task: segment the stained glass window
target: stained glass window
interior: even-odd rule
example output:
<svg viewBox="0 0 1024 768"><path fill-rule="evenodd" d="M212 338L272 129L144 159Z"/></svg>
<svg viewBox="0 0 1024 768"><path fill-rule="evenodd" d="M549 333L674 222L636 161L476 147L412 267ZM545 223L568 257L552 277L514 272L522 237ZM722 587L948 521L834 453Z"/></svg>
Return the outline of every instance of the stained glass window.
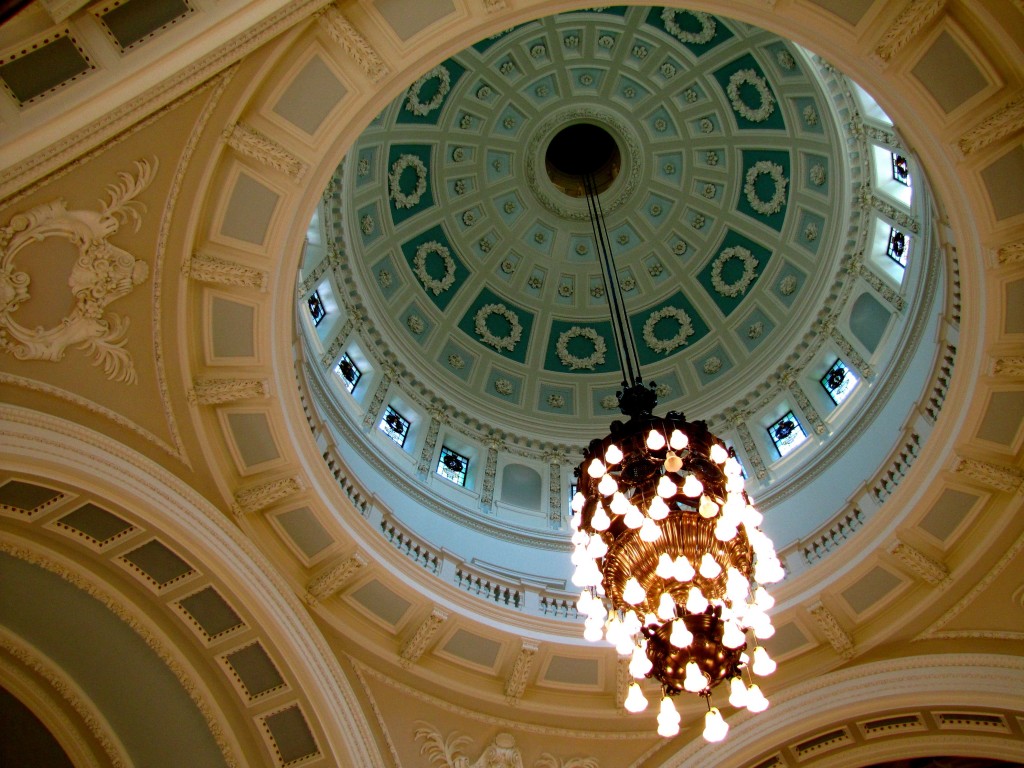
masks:
<svg viewBox="0 0 1024 768"><path fill-rule="evenodd" d="M768 432L781 457L784 456L806 440L807 435L793 412L791 410L768 428Z"/></svg>
<svg viewBox="0 0 1024 768"><path fill-rule="evenodd" d="M894 228L890 228L890 233L887 246L886 254L894 261L902 267L907 267L907 262L906 254L907 248L907 240L905 235Z"/></svg>
<svg viewBox="0 0 1024 768"><path fill-rule="evenodd" d="M897 153L892 153L892 175L894 180L906 186L910 186L910 176L907 158Z"/></svg>
<svg viewBox="0 0 1024 768"><path fill-rule="evenodd" d="M378 427L398 445L403 447L409 432L410 421L403 416L390 405L388 405L384 415Z"/></svg>
<svg viewBox="0 0 1024 768"><path fill-rule="evenodd" d="M858 381L857 377L853 374L841 360L837 359L833 365L819 381L836 405L844 401Z"/></svg>
<svg viewBox="0 0 1024 768"><path fill-rule="evenodd" d="M353 392L361 377L362 373L356 364L346 353L342 357L337 366L337 371L343 380L348 391Z"/></svg>
<svg viewBox="0 0 1024 768"><path fill-rule="evenodd" d="M461 486L465 486L469 462L468 458L452 450L446 446L442 446L439 462L436 470L438 474Z"/></svg>
<svg viewBox="0 0 1024 768"><path fill-rule="evenodd" d="M307 300L309 310L315 325L318 326L326 315L326 310L319 295L318 291L314 291Z"/></svg>

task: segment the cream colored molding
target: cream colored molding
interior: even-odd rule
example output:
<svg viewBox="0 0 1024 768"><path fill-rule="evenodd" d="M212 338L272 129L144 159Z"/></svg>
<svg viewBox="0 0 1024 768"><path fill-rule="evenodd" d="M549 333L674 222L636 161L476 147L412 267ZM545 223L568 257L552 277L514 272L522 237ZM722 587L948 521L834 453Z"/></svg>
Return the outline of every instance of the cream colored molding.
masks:
<svg viewBox="0 0 1024 768"><path fill-rule="evenodd" d="M1016 242L999 248L997 254L998 262L1000 265L1013 264L1024 262L1024 242Z"/></svg>
<svg viewBox="0 0 1024 768"><path fill-rule="evenodd" d="M55 24L59 24L63 22L73 14L89 4L90 0L39 0L39 4L43 7Z"/></svg>
<svg viewBox="0 0 1024 768"><path fill-rule="evenodd" d="M523 639L511 671L505 682L504 688L505 702L511 706L516 706L524 693L532 666L539 647L538 643L531 640Z"/></svg>
<svg viewBox="0 0 1024 768"><path fill-rule="evenodd" d="M235 494L232 510L236 516L242 516L260 511L280 500L300 492L304 488L301 478L289 477L270 481L238 490Z"/></svg>
<svg viewBox="0 0 1024 768"><path fill-rule="evenodd" d="M858 275L862 277L877 293L898 311L903 311L905 308L905 300L900 294L886 283L874 272L865 264L861 258L854 259L852 267Z"/></svg>
<svg viewBox="0 0 1024 768"><path fill-rule="evenodd" d="M835 615L824 606L820 601L816 601L808 609L831 646L844 659L852 659L855 653L853 639L841 625Z"/></svg>
<svg viewBox="0 0 1024 768"><path fill-rule="evenodd" d="M863 211L873 209L901 228L917 235L920 231L920 223L913 216L874 194L869 183L862 183L857 192L857 202Z"/></svg>
<svg viewBox="0 0 1024 768"><path fill-rule="evenodd" d="M0 678L22 675L24 684L30 685L25 670L42 679L51 691L40 692L40 698L51 698L54 693L75 712L81 723L105 754L109 765L115 768L129 768L132 764L123 746L108 722L89 697L82 692L79 686L58 667L4 628L0 628L0 649L7 654L14 663L6 663L0 654ZM94 749L79 738L80 725L62 717L64 721L60 729L52 728L50 723L43 722L59 740L61 734L75 740L77 756L91 758L90 762L96 765Z"/></svg>
<svg viewBox="0 0 1024 768"><path fill-rule="evenodd" d="M944 564L933 559L901 540L897 539L888 544L887 551L897 559L907 569L927 582L935 586L946 587L950 584L950 575L948 567Z"/></svg>
<svg viewBox="0 0 1024 768"><path fill-rule="evenodd" d="M998 465L978 460L961 457L956 467L955 472L992 489L1018 494L1024 490L1024 474L1018 468L1002 465Z"/></svg>
<svg viewBox="0 0 1024 768"><path fill-rule="evenodd" d="M182 273L192 279L202 282L253 289L263 292L267 290L268 276L266 272L215 256L201 253L195 253L183 262Z"/></svg>
<svg viewBox="0 0 1024 768"><path fill-rule="evenodd" d="M508 8L506 0L484 0L484 5L486 13L494 13Z"/></svg>
<svg viewBox="0 0 1024 768"><path fill-rule="evenodd" d="M1024 97L1018 97L987 118L980 124L963 134L956 145L964 157L986 147L999 140L1016 133L1024 129Z"/></svg>
<svg viewBox="0 0 1024 768"><path fill-rule="evenodd" d="M1006 377L1024 377L1024 357L1003 357L995 359L994 366L994 374Z"/></svg>
<svg viewBox="0 0 1024 768"><path fill-rule="evenodd" d="M616 656L616 671L615 694L616 707L620 712L625 713L625 701L628 695L628 689L633 679L629 671L629 657Z"/></svg>
<svg viewBox="0 0 1024 768"><path fill-rule="evenodd" d="M887 63L916 35L944 9L945 0L912 0L899 15L887 28L873 54L876 59L883 64Z"/></svg>
<svg viewBox="0 0 1024 768"><path fill-rule="evenodd" d="M400 655L400 663L404 668L408 668L419 660L442 625L448 618L448 613L438 607L434 607L431 613L419 626L413 635L403 646Z"/></svg>
<svg viewBox="0 0 1024 768"><path fill-rule="evenodd" d="M7 226L0 228L0 285L3 289L0 308L0 348L20 360L61 361L71 345L83 349L94 358L94 364L101 364L109 380L131 384L136 383L137 376L131 355L125 348L130 319L106 312L107 305L127 295L148 277L149 265L107 241L123 224L131 222L138 231L145 205L134 199L148 187L157 168L155 157L151 164L145 160L135 161L136 173L119 172L119 182L107 186L108 202L99 201L100 211L68 210L63 199L52 200L13 217ZM54 236L65 239L78 248L78 255L68 280L75 307L56 325L48 329L23 327L12 317L20 304L29 301L29 274L17 271L15 259L22 249Z"/></svg>
<svg viewBox="0 0 1024 768"><path fill-rule="evenodd" d="M512 734L505 732L498 733L484 749L475 762L470 763L469 758L460 753L473 739L454 730L444 737L438 728L424 721L416 721L415 740L423 742L419 752L427 757L428 763L436 768L525 768L522 755ZM544 751L533 764L533 768L599 768L599 762L593 757L578 757L561 760Z"/></svg>
<svg viewBox="0 0 1024 768"><path fill-rule="evenodd" d="M826 427L817 410L810 401L803 389L797 377L797 371L787 370L781 377L803 414L813 428L815 434L822 435L826 432Z"/></svg>
<svg viewBox="0 0 1024 768"><path fill-rule="evenodd" d="M318 22L327 33L360 67L372 83L380 83L391 71L377 52L340 11L336 4L329 4L318 15Z"/></svg>
<svg viewBox="0 0 1024 768"><path fill-rule="evenodd" d="M282 172L297 184L301 182L309 166L279 143L257 129L243 123L237 123L224 130L223 135L227 144L241 154L256 160L266 166Z"/></svg>
<svg viewBox="0 0 1024 768"><path fill-rule="evenodd" d="M269 385L267 379L237 379L219 378L217 379L194 379L192 388L187 392L187 400L194 405L214 405L248 399L265 398L269 396Z"/></svg>
<svg viewBox="0 0 1024 768"><path fill-rule="evenodd" d="M368 560L363 554L357 551L344 560L328 567L312 579L307 586L304 598L311 605L335 594L360 570L368 565Z"/></svg>
<svg viewBox="0 0 1024 768"><path fill-rule="evenodd" d="M769 474L759 450L756 445L750 432L747 422L748 414L741 412L735 412L729 415L729 420L739 435L746 457L750 461L757 480L764 480Z"/></svg>

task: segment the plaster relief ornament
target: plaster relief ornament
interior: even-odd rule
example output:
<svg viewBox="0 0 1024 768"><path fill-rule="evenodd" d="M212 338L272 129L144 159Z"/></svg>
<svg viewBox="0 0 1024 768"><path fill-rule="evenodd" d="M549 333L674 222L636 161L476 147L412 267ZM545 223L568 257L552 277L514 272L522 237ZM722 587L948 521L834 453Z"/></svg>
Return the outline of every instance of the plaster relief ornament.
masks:
<svg viewBox="0 0 1024 768"><path fill-rule="evenodd" d="M614 410L618 408L618 398L614 395L606 395L601 399L600 404L603 409L608 410Z"/></svg>
<svg viewBox="0 0 1024 768"><path fill-rule="evenodd" d="M474 329L483 342L499 350L513 352L522 335L522 326L517 315L504 304L497 303L484 305L476 312ZM499 337L492 333L487 325L487 321L493 314L505 319L510 327L507 336Z"/></svg>
<svg viewBox="0 0 1024 768"><path fill-rule="evenodd" d="M431 291L435 296L451 288L455 281L456 266L448 248L435 241L428 241L418 246L414 259L414 272L423 284L425 289ZM443 277L439 279L433 278L426 267L427 257L431 254L436 254L443 262L445 273Z"/></svg>
<svg viewBox="0 0 1024 768"><path fill-rule="evenodd" d="M778 213L781 209L786 197L786 189L788 182L784 175L784 170L781 165L766 160L762 160L753 164L746 173L744 191L747 201L756 212L766 216ZM759 196L756 188L758 180L761 175L768 175L774 183L774 191L772 197L767 201L762 200Z"/></svg>
<svg viewBox="0 0 1024 768"><path fill-rule="evenodd" d="M759 263L749 250L741 246L735 246L723 250L713 261L711 276L712 285L718 294L726 297L733 298L745 292L756 276L756 270ZM724 282L722 275L724 265L732 259L740 259L743 264L743 272L732 284Z"/></svg>
<svg viewBox="0 0 1024 768"><path fill-rule="evenodd" d="M820 164L815 164L810 170L810 180L817 186L822 186L825 182L827 177L824 166Z"/></svg>
<svg viewBox="0 0 1024 768"><path fill-rule="evenodd" d="M691 319L685 311L676 307L663 307L650 315L644 323L643 336L645 342L651 350L658 353L667 354L688 343L688 337L695 333ZM678 325L677 331L671 338L660 338L655 335L655 328L663 320L669 318L674 319Z"/></svg>
<svg viewBox="0 0 1024 768"><path fill-rule="evenodd" d="M499 378L494 380L493 384L495 391L504 396L512 396L514 389L513 385L510 380L503 378Z"/></svg>
<svg viewBox="0 0 1024 768"><path fill-rule="evenodd" d="M664 9L662 13L662 20L666 30L682 42L692 44L706 44L714 38L717 27L715 19L709 13L691 11ZM682 14L689 15L697 20L701 28L698 32L690 32L683 29L676 18Z"/></svg>
<svg viewBox="0 0 1024 768"><path fill-rule="evenodd" d="M438 65L416 80L408 91L405 109L418 116L425 116L440 107L450 90L451 84L450 72L442 65ZM421 93L427 82L433 79L438 79L438 86L432 97L427 102L421 101Z"/></svg>
<svg viewBox="0 0 1024 768"><path fill-rule="evenodd" d="M584 369L593 370L596 366L604 364L607 350L607 345L603 337L599 335L594 328L574 326L560 334L556 346L556 352L561 363L572 370ZM579 357L570 353L568 349L569 342L575 338L585 338L593 344L593 350L591 354L585 357Z"/></svg>
<svg viewBox="0 0 1024 768"><path fill-rule="evenodd" d="M436 727L423 721L416 722L415 739L423 742L419 753L426 756L431 768L525 768L521 752L513 735L505 732L498 733L474 762L461 753L472 742L471 738L453 731L445 739ZM594 757L578 757L562 760L545 751L539 755L531 768L599 768L599 764Z"/></svg>
<svg viewBox="0 0 1024 768"><path fill-rule="evenodd" d="M108 379L131 384L138 380L132 359L125 349L129 320L113 313L105 313L106 306L128 294L148 277L148 265L107 240L130 220L138 232L144 205L133 199L150 184L158 165L154 158L152 166L146 161L135 161L136 175L125 172L118 173L119 183L107 185L108 203L100 201L101 211L68 210L64 201L58 199L13 216L8 225L0 229L0 348L21 360L62 361L68 347L76 346L93 356L95 365L102 364ZM12 317L21 304L31 299L28 273L17 271L15 259L22 250L51 237L63 238L78 248L78 256L67 279L75 307L55 327L30 329L17 323Z"/></svg>
<svg viewBox="0 0 1024 768"><path fill-rule="evenodd" d="M426 190L427 168L420 158L410 154L403 154L393 163L389 178L390 197L396 208L411 208L419 203ZM416 185L412 192L408 193L403 192L401 185L401 180L405 171L410 168L414 171L416 178Z"/></svg>
<svg viewBox="0 0 1024 768"><path fill-rule="evenodd" d="M764 122L773 114L775 106L775 100L770 91L764 78L760 76L752 69L744 69L736 72L731 76L727 87L727 92L731 105L735 112L748 121L756 123ZM743 85L752 85L757 92L760 103L756 108L750 106L743 100L741 89Z"/></svg>

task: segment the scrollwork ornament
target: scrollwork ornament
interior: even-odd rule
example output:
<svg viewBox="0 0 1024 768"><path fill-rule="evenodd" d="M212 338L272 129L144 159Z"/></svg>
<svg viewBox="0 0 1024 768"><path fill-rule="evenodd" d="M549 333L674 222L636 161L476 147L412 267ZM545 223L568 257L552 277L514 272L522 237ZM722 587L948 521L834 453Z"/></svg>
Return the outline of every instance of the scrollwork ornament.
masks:
<svg viewBox="0 0 1024 768"><path fill-rule="evenodd" d="M748 169L745 179L744 192L748 203L757 213L767 216L775 214L780 211L785 200L788 181L784 175L784 170L781 165L766 160L762 160L757 162ZM768 174L774 183L774 191L772 197L767 201L763 201L758 195L756 186L759 176Z"/></svg>
<svg viewBox="0 0 1024 768"><path fill-rule="evenodd" d="M712 285L717 293L725 297L734 298L746 292L756 276L756 272L759 262L748 249L741 246L735 246L723 250L715 259L712 265L711 277ZM732 259L740 259L743 264L743 274L731 284L725 282L722 277L723 266Z"/></svg>
<svg viewBox="0 0 1024 768"><path fill-rule="evenodd" d="M434 295L438 295L452 287L455 281L456 266L448 248L435 241L427 241L418 247L414 257L414 272L427 290L431 291ZM427 256L432 253L438 255L443 262L445 269L444 278L436 279L431 276L426 267Z"/></svg>
<svg viewBox="0 0 1024 768"><path fill-rule="evenodd" d="M125 348L129 319L105 311L109 304L127 295L148 277L149 265L108 241L122 225L131 222L137 232L145 206L135 199L150 183L158 165L155 158L151 164L146 161L135 161L136 173L120 172L118 182L107 186L108 202L100 202L101 211L68 210L65 202L59 199L39 205L25 213L15 215L7 226L0 228L0 348L20 360L61 361L71 345L84 350L93 357L94 365L101 365L108 379L130 384L136 382L137 376L131 356ZM50 328L26 328L12 318L20 305L30 299L28 274L17 269L16 258L23 249L51 237L64 238L78 248L78 254L67 281L75 306L58 324Z"/></svg>
<svg viewBox="0 0 1024 768"><path fill-rule="evenodd" d="M425 116L440 107L451 88L451 75L447 68L442 65L438 65L416 80L408 91L405 109L418 116ZM420 97L421 91L428 81L435 78L439 79L439 84L437 90L429 101L423 102Z"/></svg>
<svg viewBox="0 0 1024 768"><path fill-rule="evenodd" d="M411 208L419 203L427 187L427 168L421 159L411 154L403 154L393 163L389 178L390 196L396 208ZM401 176L407 168L413 168L417 178L415 190L408 194L403 192L400 185Z"/></svg>
<svg viewBox="0 0 1024 768"><path fill-rule="evenodd" d="M574 326L560 334L556 346L556 352L561 363L572 370L586 369L591 370L604 363L607 350L607 345L603 337L593 328ZM593 350L591 354L585 357L576 356L569 352L568 347L569 342L575 338L585 338L593 344Z"/></svg>
<svg viewBox="0 0 1024 768"><path fill-rule="evenodd" d="M504 304L496 303L483 305L476 313L474 327L476 332L484 343L498 350L505 350L513 352L522 335L522 326L517 315ZM487 320L492 315L497 315L505 319L510 325L508 336L500 337L494 335L487 326Z"/></svg>
<svg viewBox="0 0 1024 768"><path fill-rule="evenodd" d="M727 88L727 92L731 105L735 112L748 121L756 123L764 122L773 114L775 106L775 100L764 78L758 75L754 69L741 69L731 75ZM752 85L757 91L761 104L755 109L744 102L741 96L741 87L746 84Z"/></svg>
<svg viewBox="0 0 1024 768"><path fill-rule="evenodd" d="M688 343L688 338L694 334L694 330L691 318L684 310L676 307L664 307L652 313L644 323L643 336L645 343L655 352L666 354ZM654 329L660 321L667 318L674 318L678 324L678 331L671 338L660 338L655 335Z"/></svg>
<svg viewBox="0 0 1024 768"><path fill-rule="evenodd" d="M683 43L702 45L708 43L714 38L717 28L716 20L709 13L694 11L663 9L662 14L662 20L666 30ZM676 20L677 14L685 13L692 16L701 24L700 32L689 32L683 29Z"/></svg>

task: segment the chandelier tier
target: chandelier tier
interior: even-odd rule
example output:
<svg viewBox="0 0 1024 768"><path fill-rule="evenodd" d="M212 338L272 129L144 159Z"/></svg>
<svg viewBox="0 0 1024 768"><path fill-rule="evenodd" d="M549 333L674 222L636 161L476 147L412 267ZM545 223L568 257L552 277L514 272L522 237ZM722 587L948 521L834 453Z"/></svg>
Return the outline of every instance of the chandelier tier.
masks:
<svg viewBox="0 0 1024 768"><path fill-rule="evenodd" d="M724 738L728 728L717 707L711 707L712 689L729 680L729 704L759 712L769 703L749 675L769 675L776 666L758 642L775 633L766 611L775 603L762 585L780 581L785 575L770 540L758 527L762 519L745 494L742 468L734 453L700 421L687 421L681 413L671 411L663 418L652 415L657 403L654 385L644 386L637 352L619 284L598 194L605 188L577 155L573 165L587 201L623 375L623 388L618 394L619 408L629 421L614 421L607 436L591 441L576 472L578 489L572 500L574 585L583 588L576 608L586 617L584 637L591 641L607 640L624 656L630 656L629 669L633 679L624 706L637 713L649 705L636 679L653 678L662 686L658 733L667 737L678 734L680 718L673 699L684 691L704 697L708 705L703 736L711 742Z"/></svg>

